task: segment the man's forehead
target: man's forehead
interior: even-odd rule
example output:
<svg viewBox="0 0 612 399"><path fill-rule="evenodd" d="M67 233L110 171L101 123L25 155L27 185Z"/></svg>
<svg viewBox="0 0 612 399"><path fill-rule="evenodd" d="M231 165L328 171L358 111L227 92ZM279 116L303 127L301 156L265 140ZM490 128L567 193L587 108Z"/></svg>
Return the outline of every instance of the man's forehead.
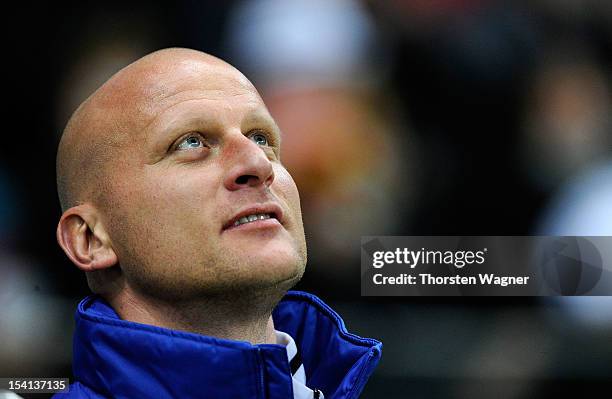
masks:
<svg viewBox="0 0 612 399"><path fill-rule="evenodd" d="M240 96L244 97L244 101L261 101L256 89L239 71L222 61L210 62L200 59L179 59L141 65L133 65L134 69L126 69L113 81L108 83L106 101L113 101L112 108L131 109L137 114L132 116L149 119L155 117L158 113L172 105L193 98L201 97L220 100Z"/></svg>

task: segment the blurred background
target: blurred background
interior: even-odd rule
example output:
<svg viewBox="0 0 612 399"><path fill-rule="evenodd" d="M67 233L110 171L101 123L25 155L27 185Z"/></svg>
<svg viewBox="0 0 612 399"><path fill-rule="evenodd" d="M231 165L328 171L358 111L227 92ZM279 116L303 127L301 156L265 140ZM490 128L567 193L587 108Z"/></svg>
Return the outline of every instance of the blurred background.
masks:
<svg viewBox="0 0 612 399"><path fill-rule="evenodd" d="M255 83L284 134L283 160L300 188L309 249L308 273L297 288L316 293L340 311L351 331L383 340L385 347L381 364L363 393L363 398L547 398L562 395L591 396L599 388L612 389L612 297L556 298L361 298L360 293L360 236L372 235L612 235L612 2L591 0L486 1L482 0L265 0L212 2L184 0L171 2L86 2L14 5L4 11L5 131L0 159L0 376L70 377L73 314L77 301L89 293L84 276L69 262L55 242L55 228L61 214L55 184L55 154L61 130L77 105L119 68L156 49L173 46L190 47L214 54L237 66Z"/></svg>

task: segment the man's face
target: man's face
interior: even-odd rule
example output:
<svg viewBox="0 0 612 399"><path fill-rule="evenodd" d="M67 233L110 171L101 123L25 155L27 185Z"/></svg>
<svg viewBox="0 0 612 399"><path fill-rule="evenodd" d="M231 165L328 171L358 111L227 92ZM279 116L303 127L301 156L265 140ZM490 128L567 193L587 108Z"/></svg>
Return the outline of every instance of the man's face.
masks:
<svg viewBox="0 0 612 399"><path fill-rule="evenodd" d="M109 170L109 188L98 205L127 282L142 293L162 298L183 298L249 288L290 287L302 276L306 261L306 250L298 192L295 183L279 160L280 132L253 86L238 72L226 65L211 65L192 60L181 62L165 70L157 70L148 78L126 113L133 112L133 125ZM257 216L257 221L244 222Z"/></svg>

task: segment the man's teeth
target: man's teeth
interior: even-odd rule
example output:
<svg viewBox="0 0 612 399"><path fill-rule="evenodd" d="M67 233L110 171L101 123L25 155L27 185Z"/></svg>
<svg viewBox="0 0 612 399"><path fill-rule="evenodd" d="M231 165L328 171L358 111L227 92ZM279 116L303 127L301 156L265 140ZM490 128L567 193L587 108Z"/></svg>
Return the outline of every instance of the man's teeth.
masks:
<svg viewBox="0 0 612 399"><path fill-rule="evenodd" d="M239 220L235 221L234 226L238 226L247 223L252 222L258 220L263 220L271 218L270 214L265 213L263 214L255 214L242 217Z"/></svg>

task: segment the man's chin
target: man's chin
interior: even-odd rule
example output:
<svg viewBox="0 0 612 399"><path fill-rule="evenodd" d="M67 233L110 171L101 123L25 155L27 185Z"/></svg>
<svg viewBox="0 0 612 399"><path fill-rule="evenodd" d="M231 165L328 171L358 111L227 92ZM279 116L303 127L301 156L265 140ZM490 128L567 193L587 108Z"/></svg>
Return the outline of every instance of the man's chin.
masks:
<svg viewBox="0 0 612 399"><path fill-rule="evenodd" d="M248 262L263 264L270 266L277 265L281 268L285 265L305 261L304 257L300 250L298 243L286 230L272 235L262 235L256 234L228 236L222 243L224 253L236 258L240 258Z"/></svg>
<svg viewBox="0 0 612 399"><path fill-rule="evenodd" d="M233 297L237 299L252 299L264 297L275 298L279 300L285 293L299 282L304 272L304 268L301 264L265 265L262 263L251 263L245 271L220 284L215 290L217 294Z"/></svg>
<svg viewBox="0 0 612 399"><path fill-rule="evenodd" d="M262 287L276 287L279 289L289 289L295 285L301 278L304 272L305 266L305 260L300 253L290 246L278 245L252 250L242 264L243 271L242 275L245 279L244 284Z"/></svg>
<svg viewBox="0 0 612 399"><path fill-rule="evenodd" d="M270 257L252 258L247 267L249 268L249 274L254 282L259 280L263 283L267 282L276 285L295 284L302 276L304 272L304 266L302 261L296 256L291 257L278 257L274 259L270 259Z"/></svg>

